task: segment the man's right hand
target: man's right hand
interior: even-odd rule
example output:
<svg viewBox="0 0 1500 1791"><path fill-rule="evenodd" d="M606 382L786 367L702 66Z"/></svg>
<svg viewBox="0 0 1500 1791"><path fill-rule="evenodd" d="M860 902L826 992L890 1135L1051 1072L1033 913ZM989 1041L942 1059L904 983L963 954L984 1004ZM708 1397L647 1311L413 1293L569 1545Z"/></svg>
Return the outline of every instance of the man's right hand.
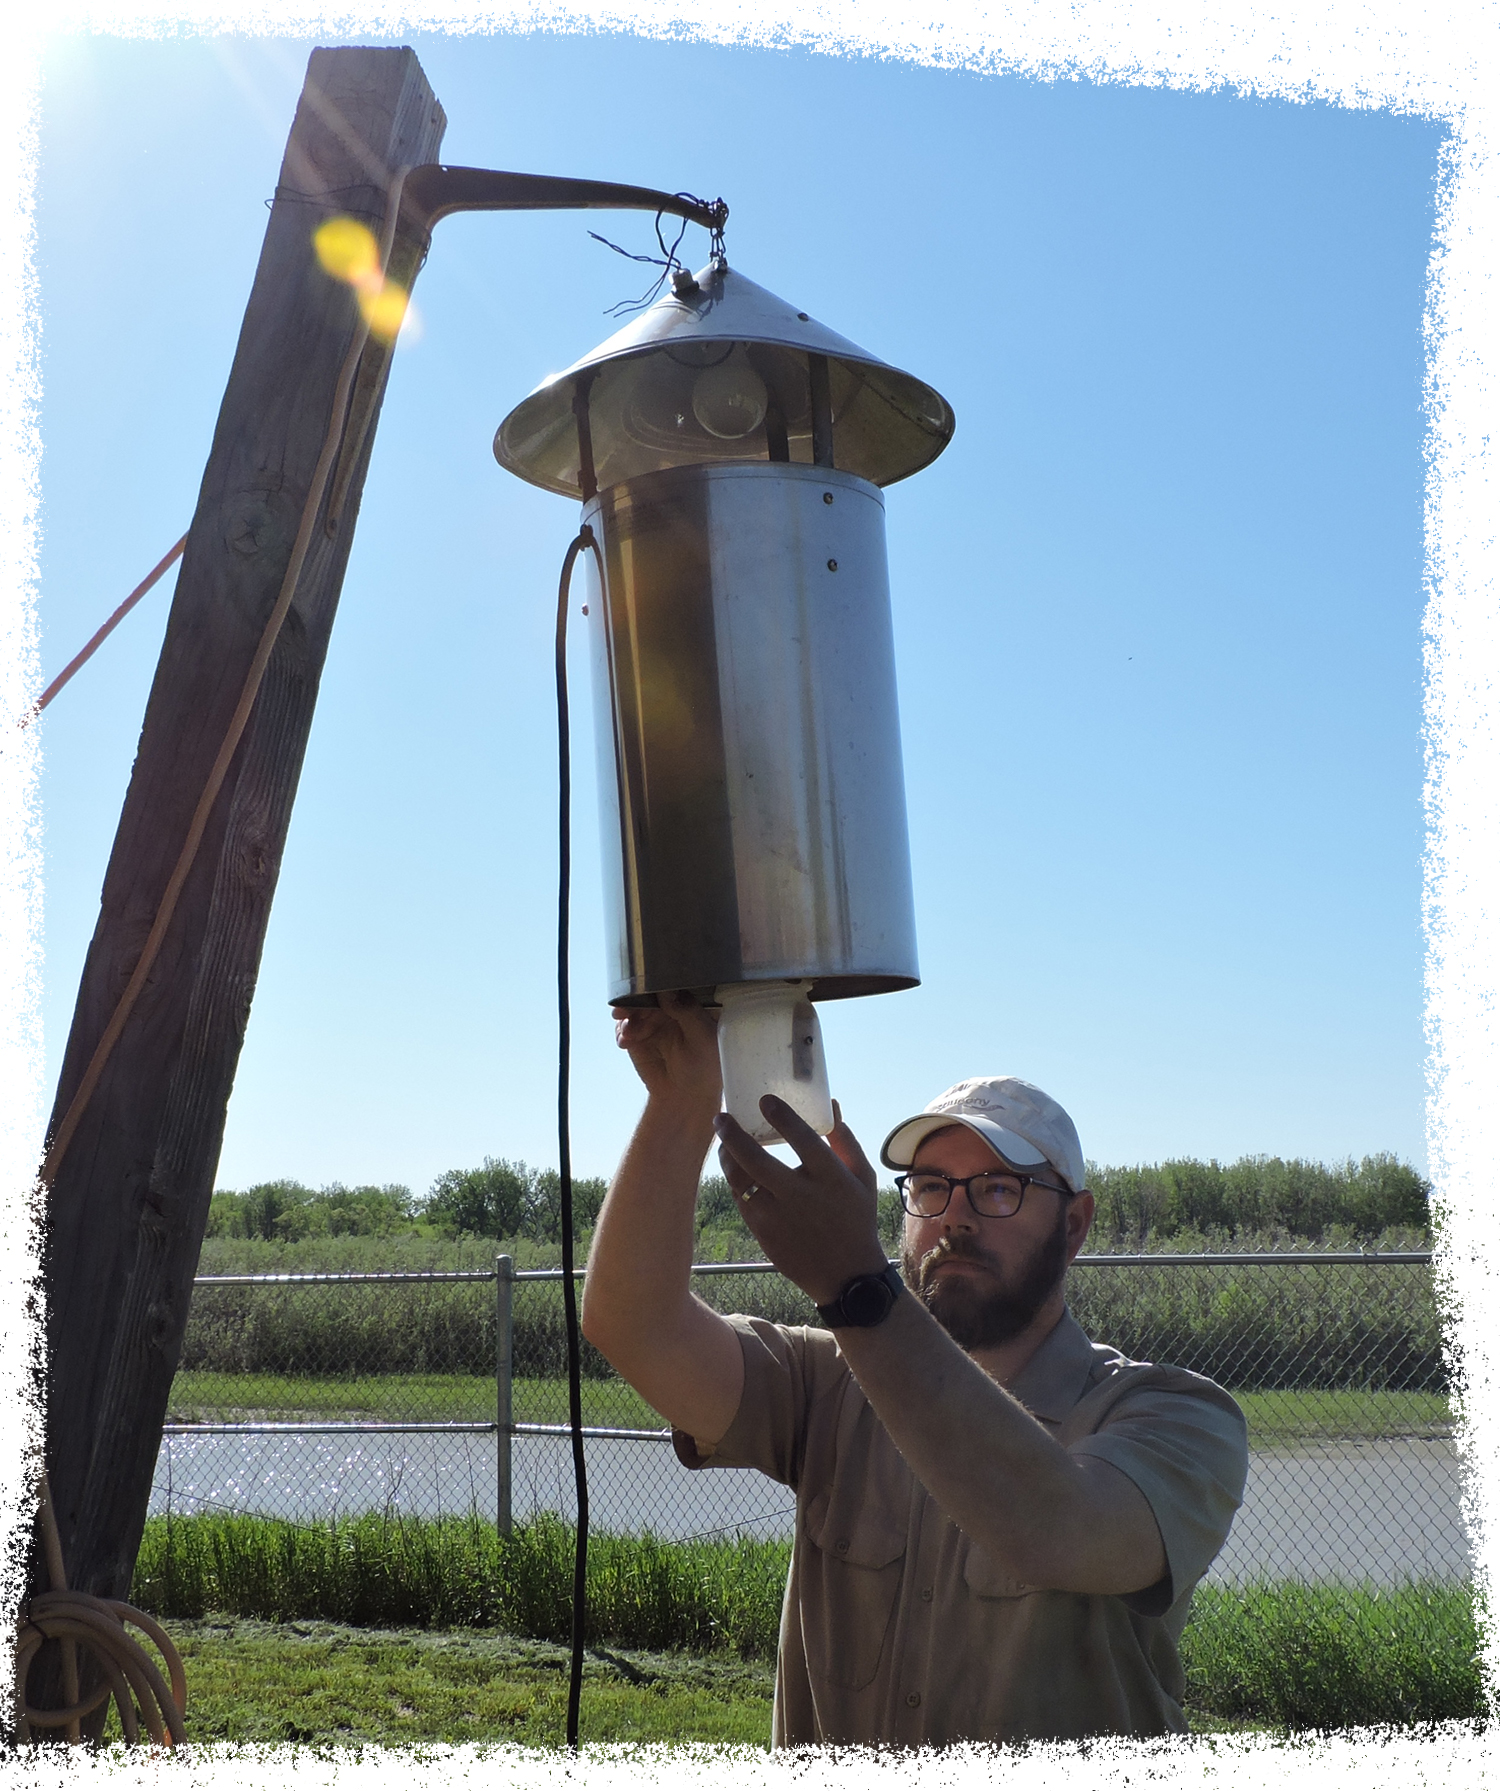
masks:
<svg viewBox="0 0 1500 1791"><path fill-rule="evenodd" d="M656 1008L613 1008L617 1044L629 1053L632 1064L653 1100L667 1103L686 1112L715 1114L723 1097L715 1015L704 1009L690 992L661 993Z"/></svg>

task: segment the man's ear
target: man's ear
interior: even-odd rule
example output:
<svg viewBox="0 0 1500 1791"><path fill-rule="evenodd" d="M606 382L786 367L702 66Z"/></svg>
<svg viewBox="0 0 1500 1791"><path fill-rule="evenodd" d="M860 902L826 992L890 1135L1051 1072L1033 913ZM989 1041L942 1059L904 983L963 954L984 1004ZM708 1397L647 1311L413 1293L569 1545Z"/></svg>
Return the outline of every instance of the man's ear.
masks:
<svg viewBox="0 0 1500 1791"><path fill-rule="evenodd" d="M1095 1198L1090 1190L1085 1189L1072 1196L1069 1202L1066 1219L1069 1263L1079 1253L1090 1229L1095 1213Z"/></svg>

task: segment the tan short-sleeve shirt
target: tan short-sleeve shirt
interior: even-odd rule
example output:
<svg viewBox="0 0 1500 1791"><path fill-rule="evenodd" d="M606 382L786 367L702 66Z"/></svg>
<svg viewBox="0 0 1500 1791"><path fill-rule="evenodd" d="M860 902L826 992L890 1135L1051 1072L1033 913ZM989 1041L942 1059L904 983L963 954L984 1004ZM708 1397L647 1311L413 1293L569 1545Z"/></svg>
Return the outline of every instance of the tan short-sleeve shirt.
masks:
<svg viewBox="0 0 1500 1791"><path fill-rule="evenodd" d="M797 1490L795 1539L780 1638L773 1723L774 1744L933 1745L1116 1733L1147 1735L1185 1730L1179 1642L1192 1591L1222 1545L1243 1492L1248 1463L1245 1418L1227 1392L1186 1370L1133 1362L1090 1340L1067 1312L1008 1389L1071 1453L1098 1455L1128 1475L1148 1500L1160 1529L1169 1571L1156 1587L1126 1596L1064 1592L1019 1584L945 1516L892 1443L828 1332L735 1316L745 1360L745 1388L735 1420L712 1454L700 1459L691 1438L677 1436L678 1453L689 1466L752 1466Z"/></svg>

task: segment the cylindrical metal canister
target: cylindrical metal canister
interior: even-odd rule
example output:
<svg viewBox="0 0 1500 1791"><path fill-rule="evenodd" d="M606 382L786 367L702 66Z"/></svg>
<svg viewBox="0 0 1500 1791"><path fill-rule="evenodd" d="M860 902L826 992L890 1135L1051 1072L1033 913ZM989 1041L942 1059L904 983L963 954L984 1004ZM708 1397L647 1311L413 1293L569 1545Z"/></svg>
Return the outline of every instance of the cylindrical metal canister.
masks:
<svg viewBox="0 0 1500 1791"><path fill-rule="evenodd" d="M783 462L695 464L644 474L600 490L583 508L602 549L606 579L589 597L612 1002L639 1003L664 990L690 989L709 1002L717 985L773 979L810 980L814 1000L908 988L918 981L881 491L866 480L831 468Z"/></svg>

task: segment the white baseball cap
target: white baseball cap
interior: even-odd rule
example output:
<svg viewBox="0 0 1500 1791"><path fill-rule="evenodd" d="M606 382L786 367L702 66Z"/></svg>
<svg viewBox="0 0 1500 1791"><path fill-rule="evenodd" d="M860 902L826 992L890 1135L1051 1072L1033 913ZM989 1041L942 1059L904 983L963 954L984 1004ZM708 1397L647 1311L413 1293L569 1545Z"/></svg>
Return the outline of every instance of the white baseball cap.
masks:
<svg viewBox="0 0 1500 1791"><path fill-rule="evenodd" d="M936 1131L959 1124L969 1128L1010 1164L1023 1172L1042 1162L1050 1164L1074 1193L1082 1191L1087 1177L1078 1133L1068 1113L1037 1086L1013 1075L965 1079L934 1099L920 1114L897 1125L886 1138L880 1150L881 1161L890 1168L909 1169L921 1142Z"/></svg>

